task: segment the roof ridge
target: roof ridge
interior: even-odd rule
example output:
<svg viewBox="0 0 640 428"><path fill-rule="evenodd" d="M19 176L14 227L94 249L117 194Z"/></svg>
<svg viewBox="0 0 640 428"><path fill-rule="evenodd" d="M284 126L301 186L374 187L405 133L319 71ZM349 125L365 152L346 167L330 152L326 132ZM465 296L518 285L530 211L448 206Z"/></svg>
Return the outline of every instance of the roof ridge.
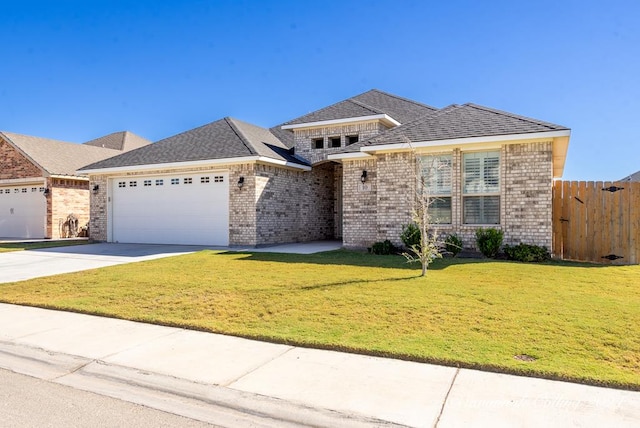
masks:
<svg viewBox="0 0 640 428"><path fill-rule="evenodd" d="M351 102L365 108L370 110L375 113L380 114L385 114L384 112L370 105L358 100L352 99L351 98L344 101L346 101Z"/></svg>
<svg viewBox="0 0 640 428"><path fill-rule="evenodd" d="M555 129L560 128L565 129L569 129L561 125L555 124L549 122L543 121L528 117L512 113L505 111L484 106L472 103L465 103L463 106L474 108L482 110L496 114L500 114L519 120Z"/></svg>
<svg viewBox="0 0 640 428"><path fill-rule="evenodd" d="M359 95L362 95L369 92L375 92L394 98L407 102L412 103L419 106L424 107L435 110L439 110L438 108L419 102L411 99L400 96L383 91L382 91L378 89L374 88L368 91L367 91Z"/></svg>
<svg viewBox="0 0 640 428"><path fill-rule="evenodd" d="M249 153L255 155L259 153L253 148L253 145L242 131L235 122L237 120L227 116L224 119L234 132L240 139L243 144L249 151ZM245 122L238 120L240 122L245 123Z"/></svg>

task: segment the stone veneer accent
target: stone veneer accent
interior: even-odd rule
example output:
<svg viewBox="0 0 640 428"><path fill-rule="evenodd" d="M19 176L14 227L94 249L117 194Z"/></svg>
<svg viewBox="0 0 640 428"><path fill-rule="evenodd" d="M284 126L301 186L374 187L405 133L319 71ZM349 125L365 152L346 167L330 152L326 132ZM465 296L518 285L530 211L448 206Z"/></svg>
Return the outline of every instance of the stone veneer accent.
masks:
<svg viewBox="0 0 640 428"><path fill-rule="evenodd" d="M294 129L294 136L296 153L309 161L313 164L325 160L329 154L336 153L347 147L346 136L358 135L360 142L371 138L388 129L377 120L346 125L326 127L321 127L305 129ZM326 147L330 144L329 137L340 137L341 141L341 147L337 148ZM316 149L312 147L312 141L318 138L324 138L324 149Z"/></svg>
<svg viewBox="0 0 640 428"><path fill-rule="evenodd" d="M399 237L403 225L410 221L415 180L415 158L412 152L379 154L370 160L343 160L344 171L343 184L344 200L343 241L346 248L365 248L378 241L388 239L398 246L402 243ZM552 234L552 142L534 142L530 143L504 145L499 149L501 153L500 171L501 183L501 225L486 225L504 230L504 243L512 245L522 242L544 246L551 250ZM462 223L462 152L459 148L445 153L452 153L452 223L433 225L440 235L455 233L463 240L465 248L475 249L475 230L484 225L466 225ZM363 169L367 169L369 187L364 192L359 184L359 178Z"/></svg>

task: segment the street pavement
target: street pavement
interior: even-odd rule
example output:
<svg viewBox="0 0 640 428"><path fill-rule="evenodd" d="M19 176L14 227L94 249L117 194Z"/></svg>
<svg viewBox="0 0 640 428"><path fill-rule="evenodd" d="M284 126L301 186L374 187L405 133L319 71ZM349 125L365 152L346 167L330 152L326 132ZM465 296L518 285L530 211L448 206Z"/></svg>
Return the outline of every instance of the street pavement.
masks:
<svg viewBox="0 0 640 428"><path fill-rule="evenodd" d="M104 395L203 422L226 427L276 427L299 426L339 427L390 426L437 427L487 426L496 427L603 427L640 427L640 392L628 391L546 380L276 344L221 335L94 316L0 303L0 368L50 382ZM73 247L0 254L0 282L15 281L21 274L31 277L146 260L198 251L201 247L118 244L95 244ZM280 251L309 253L340 247L335 242L279 246ZM278 251L264 248L258 251Z"/></svg>

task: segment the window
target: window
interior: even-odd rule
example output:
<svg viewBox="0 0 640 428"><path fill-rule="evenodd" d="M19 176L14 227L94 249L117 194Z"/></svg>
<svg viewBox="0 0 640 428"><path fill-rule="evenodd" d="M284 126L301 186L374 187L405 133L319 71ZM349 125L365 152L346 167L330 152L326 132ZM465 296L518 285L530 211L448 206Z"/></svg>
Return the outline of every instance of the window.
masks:
<svg viewBox="0 0 640 428"><path fill-rule="evenodd" d="M192 184L192 178L184 178L183 180L183 184Z"/></svg>
<svg viewBox="0 0 640 428"><path fill-rule="evenodd" d="M137 187L137 181L130 181L129 183L129 187Z"/></svg>
<svg viewBox="0 0 640 428"><path fill-rule="evenodd" d="M328 140L330 140L330 147L334 148L341 147L341 138L339 137L332 137Z"/></svg>
<svg viewBox="0 0 640 428"><path fill-rule="evenodd" d="M451 204L452 180L452 155L436 155L434 156L421 156L420 162L422 182L425 190L431 199L429 207L430 221L433 223L446 224L450 224L452 215Z"/></svg>
<svg viewBox="0 0 640 428"><path fill-rule="evenodd" d="M119 183L118 181L118 186L119 188L123 188L126 187L126 182L122 181L120 181Z"/></svg>
<svg viewBox="0 0 640 428"><path fill-rule="evenodd" d="M32 189L31 187L31 192L37 192L38 189L34 187Z"/></svg>
<svg viewBox="0 0 640 428"><path fill-rule="evenodd" d="M200 184L205 184L210 182L210 177L206 176L207 177L201 177L200 182L202 183Z"/></svg>
<svg viewBox="0 0 640 428"><path fill-rule="evenodd" d="M157 186L163 186L164 183L163 179L156 179L155 184Z"/></svg>
<svg viewBox="0 0 640 428"><path fill-rule="evenodd" d="M312 147L316 149L323 149L324 147L324 138L316 138L312 140Z"/></svg>
<svg viewBox="0 0 640 428"><path fill-rule="evenodd" d="M485 152L483 153L468 153L463 155L463 220L465 224L500 224L500 152Z"/></svg>
<svg viewBox="0 0 640 428"><path fill-rule="evenodd" d="M21 193L27 193L27 188L22 188L21 191Z"/></svg>
<svg viewBox="0 0 640 428"><path fill-rule="evenodd" d="M224 182L224 177L222 176L215 176L214 178L214 182L219 183Z"/></svg>
<svg viewBox="0 0 640 428"><path fill-rule="evenodd" d="M150 187L152 185L152 181L150 180L144 180L143 184L145 188L146 187Z"/></svg>
<svg viewBox="0 0 640 428"><path fill-rule="evenodd" d="M359 136L357 135L346 136L347 145L350 145L358 142L359 140Z"/></svg>
<svg viewBox="0 0 640 428"><path fill-rule="evenodd" d="M179 185L179 178L172 178L171 181L171 185Z"/></svg>

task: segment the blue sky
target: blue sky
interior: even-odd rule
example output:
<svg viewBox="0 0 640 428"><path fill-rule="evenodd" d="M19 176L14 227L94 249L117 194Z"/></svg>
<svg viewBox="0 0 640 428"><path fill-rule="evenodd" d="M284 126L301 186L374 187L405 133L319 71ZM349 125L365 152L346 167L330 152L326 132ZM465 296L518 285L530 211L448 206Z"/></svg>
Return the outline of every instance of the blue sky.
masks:
<svg viewBox="0 0 640 428"><path fill-rule="evenodd" d="M39 1L2 2L0 9L0 130L81 143L115 131L128 130L155 141L229 115L264 127L274 125L373 88L410 98L439 108L455 103L471 102L567 126L572 132L564 180L615 180L640 170L640 144L637 127L640 117L640 4L637 0L583 1L395 1L167 1Z"/></svg>

